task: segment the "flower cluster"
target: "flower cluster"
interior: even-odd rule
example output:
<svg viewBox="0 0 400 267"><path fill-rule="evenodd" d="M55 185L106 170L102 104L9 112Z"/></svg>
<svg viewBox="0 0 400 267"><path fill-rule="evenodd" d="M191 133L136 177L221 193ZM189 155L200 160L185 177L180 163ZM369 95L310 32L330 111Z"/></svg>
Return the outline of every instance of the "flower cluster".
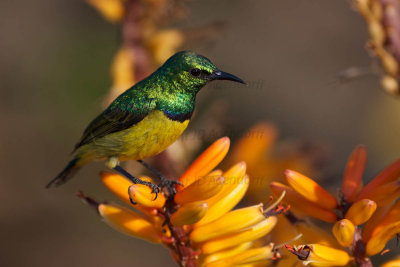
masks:
<svg viewBox="0 0 400 267"><path fill-rule="evenodd" d="M385 72L385 74L381 80L382 87L391 94L400 95L400 5L398 0L356 0L354 2L357 9L363 16L367 23L371 40L369 42L368 46L380 60Z"/></svg>
<svg viewBox="0 0 400 267"><path fill-rule="evenodd" d="M245 161L248 167L248 175L252 178L250 181L249 192L246 196L247 199L255 200L259 201L265 199L271 181L284 181L284 169L295 169L300 172L312 175L316 174L317 165L321 165L321 156L318 148L314 145L307 145L299 143L292 143L288 144L286 140L278 142L278 130L273 124L265 122L260 122L252 127L234 144L229 158L231 162ZM320 158L316 161L316 155Z"/></svg>
<svg viewBox="0 0 400 267"><path fill-rule="evenodd" d="M287 210L280 203L284 194L268 207L264 207L262 203L255 205L232 210L244 196L249 186L249 178L246 172L246 164L242 162L236 164L225 172L213 169L223 160L228 151L230 143L229 138L225 137L216 141L198 157L182 175L179 180L183 186L177 186L177 192L172 198L162 192L155 200L150 188L144 185L134 184L129 180L120 175L109 172L102 172L100 176L106 187L127 204L131 207L129 208L115 204L103 203L98 203L82 194L79 195L88 202L94 205L100 215L106 223L123 233L155 243L161 244L170 249L176 261L182 266L228 266L268 262L272 259L279 256L273 243L266 243L265 236L273 229L277 222L277 215ZM150 180L149 176L140 178Z"/></svg>
<svg viewBox="0 0 400 267"><path fill-rule="evenodd" d="M303 234L299 244L293 247L289 245L286 246L289 251L298 256L299 259L314 266L345 266L351 262L359 266L372 266L369 256L388 252L385 248L387 242L400 233L400 201L396 201L400 196L400 158L382 171L365 186L361 182L366 163L367 155L365 147L359 146L354 150L347 164L342 183L340 200L338 200L313 180L295 171L287 170L285 174L288 185L272 182L270 186L273 193L279 196L283 191L287 192L284 201L290 205L293 212L287 216L291 228L298 232ZM331 229L334 239L327 237L327 233L305 221L305 217L311 217L332 224ZM315 228L312 234L309 228Z"/></svg>

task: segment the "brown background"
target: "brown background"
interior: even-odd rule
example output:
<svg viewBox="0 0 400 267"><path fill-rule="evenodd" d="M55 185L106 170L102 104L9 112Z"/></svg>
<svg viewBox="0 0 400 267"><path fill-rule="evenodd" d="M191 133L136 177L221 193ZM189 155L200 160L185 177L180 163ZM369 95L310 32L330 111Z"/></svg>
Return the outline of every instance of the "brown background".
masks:
<svg viewBox="0 0 400 267"><path fill-rule="evenodd" d="M19 1L0 1L1 60L0 120L2 124L0 135L0 266L175 266L166 249L121 235L100 222L97 216L75 197L74 193L80 189L103 200L112 198L96 177L99 170L104 168L101 162L92 164L79 173L78 177L63 187L53 190L45 190L44 186L64 165L75 142L90 119L100 111L100 103L110 84L109 67L113 54L119 46L117 27L106 22L90 7L82 1L53 0ZM210 57L220 68L263 86L234 87L221 83L203 91L199 97L204 99L224 99L230 104L227 118L233 125L236 133L240 133L257 121L266 119L277 124L284 138L320 141L331 151L329 182L334 189L338 186L345 161L353 148L360 143L366 144L370 154L366 179L400 156L400 101L380 91L378 77L370 76L342 85L335 83L335 75L351 66L372 67L372 63L364 48L367 36L365 25L360 16L351 9L349 1L315 0L299 1L293 0L269 1L253 0L248 1L232 0L215 1L207 0L187 3L192 15L178 26L196 25L215 20L227 21L227 28L213 41L185 47ZM207 108L207 101L200 101L200 111Z"/></svg>

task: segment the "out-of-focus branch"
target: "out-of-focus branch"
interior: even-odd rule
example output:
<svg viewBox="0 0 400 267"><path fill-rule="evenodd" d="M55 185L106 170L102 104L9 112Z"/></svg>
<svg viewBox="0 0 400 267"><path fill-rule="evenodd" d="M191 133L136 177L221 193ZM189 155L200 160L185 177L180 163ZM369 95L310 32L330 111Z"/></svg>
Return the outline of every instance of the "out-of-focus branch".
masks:
<svg viewBox="0 0 400 267"><path fill-rule="evenodd" d="M379 58L385 73L381 80L382 87L389 93L395 95L400 95L400 1L396 0L355 0L354 2L357 9L362 15L367 23L370 36L370 39L367 46L373 54Z"/></svg>

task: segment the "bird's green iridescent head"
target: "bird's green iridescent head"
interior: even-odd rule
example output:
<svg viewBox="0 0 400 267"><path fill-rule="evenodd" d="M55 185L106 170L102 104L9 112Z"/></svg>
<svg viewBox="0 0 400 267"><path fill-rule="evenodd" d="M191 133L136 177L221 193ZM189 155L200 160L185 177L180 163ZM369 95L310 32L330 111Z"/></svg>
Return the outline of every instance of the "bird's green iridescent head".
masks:
<svg viewBox="0 0 400 267"><path fill-rule="evenodd" d="M177 87L189 92L197 93L203 86L212 81L217 80L229 80L245 84L245 82L239 78L231 74L219 70L208 58L189 51L183 51L177 53L169 58L159 70L164 77L168 77L168 80L173 81Z"/></svg>

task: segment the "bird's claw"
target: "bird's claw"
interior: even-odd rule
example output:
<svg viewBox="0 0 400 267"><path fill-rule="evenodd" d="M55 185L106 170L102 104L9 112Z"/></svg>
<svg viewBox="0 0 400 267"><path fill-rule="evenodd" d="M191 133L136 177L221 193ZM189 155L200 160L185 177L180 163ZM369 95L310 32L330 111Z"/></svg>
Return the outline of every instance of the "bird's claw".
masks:
<svg viewBox="0 0 400 267"><path fill-rule="evenodd" d="M159 186L161 187L159 188L165 188L167 189L170 196L172 196L176 194L177 193L176 188L175 186L178 185L183 186L179 181L175 180L170 180L166 178L162 180Z"/></svg>
<svg viewBox="0 0 400 267"><path fill-rule="evenodd" d="M150 182L146 182L146 186L147 185L152 189L151 193L155 193L155 199L154 197L153 201L157 199L158 195L158 194L160 191L160 190L159 186Z"/></svg>

